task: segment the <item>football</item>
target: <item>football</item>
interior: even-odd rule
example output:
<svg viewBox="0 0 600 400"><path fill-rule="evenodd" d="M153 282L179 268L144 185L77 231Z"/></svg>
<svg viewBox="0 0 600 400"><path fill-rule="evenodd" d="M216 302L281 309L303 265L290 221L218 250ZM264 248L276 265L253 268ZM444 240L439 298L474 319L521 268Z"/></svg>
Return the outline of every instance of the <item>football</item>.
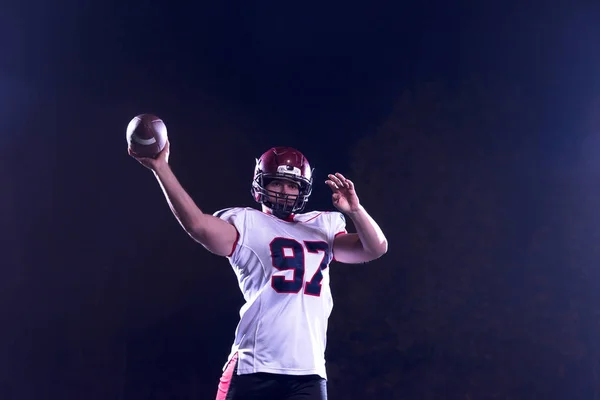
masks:
<svg viewBox="0 0 600 400"><path fill-rule="evenodd" d="M135 156L140 157L153 158L164 149L167 139L167 129L162 119L152 114L141 114L134 117L128 124L126 132L126 139L130 150Z"/></svg>

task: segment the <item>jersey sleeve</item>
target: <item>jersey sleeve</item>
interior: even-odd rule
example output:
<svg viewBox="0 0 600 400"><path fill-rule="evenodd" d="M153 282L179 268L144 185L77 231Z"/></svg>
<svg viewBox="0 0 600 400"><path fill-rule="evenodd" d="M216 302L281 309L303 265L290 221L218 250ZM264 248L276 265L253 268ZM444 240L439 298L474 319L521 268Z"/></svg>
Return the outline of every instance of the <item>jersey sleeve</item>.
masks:
<svg viewBox="0 0 600 400"><path fill-rule="evenodd" d="M246 235L246 208L228 208L220 210L214 213L213 216L217 217L231 224L236 228L238 236L236 242L233 247L230 254L226 257L234 261L236 260L239 252L240 247L245 243Z"/></svg>
<svg viewBox="0 0 600 400"><path fill-rule="evenodd" d="M340 234L344 234L347 233L346 224L346 220L343 214L339 212L332 212L330 216L331 218L331 232L333 236L334 237Z"/></svg>
<svg viewBox="0 0 600 400"><path fill-rule="evenodd" d="M343 234L347 234L346 224L346 220L343 214L339 212L332 212L328 214L330 218L328 232L330 248L333 250L334 241L337 236ZM332 260L336 261L335 260L332 250Z"/></svg>

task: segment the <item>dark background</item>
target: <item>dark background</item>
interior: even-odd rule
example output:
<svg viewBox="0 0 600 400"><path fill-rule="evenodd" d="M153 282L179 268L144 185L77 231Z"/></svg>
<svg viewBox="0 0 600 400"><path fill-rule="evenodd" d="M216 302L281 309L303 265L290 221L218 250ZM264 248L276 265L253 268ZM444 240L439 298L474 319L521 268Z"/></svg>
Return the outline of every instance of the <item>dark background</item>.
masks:
<svg viewBox="0 0 600 400"><path fill-rule="evenodd" d="M0 399L211 399L232 341L242 299L227 260L211 255L187 237L173 218L152 175L126 154L125 129L133 115L150 111L165 119L172 144L171 165L184 186L206 213L230 206L253 206L249 191L255 157L274 145L298 146L316 168L315 189L308 209L331 209L325 174L340 171L355 181L361 200L387 234L391 248L384 258L365 265L331 265L335 307L330 323L328 347L329 394L332 399L600 399L599 305L600 273L600 191L597 182L600 172L600 5L593 1L259 2L197 2L188 4L151 2L3 2L0 14L0 201L2 261L0 267Z"/></svg>

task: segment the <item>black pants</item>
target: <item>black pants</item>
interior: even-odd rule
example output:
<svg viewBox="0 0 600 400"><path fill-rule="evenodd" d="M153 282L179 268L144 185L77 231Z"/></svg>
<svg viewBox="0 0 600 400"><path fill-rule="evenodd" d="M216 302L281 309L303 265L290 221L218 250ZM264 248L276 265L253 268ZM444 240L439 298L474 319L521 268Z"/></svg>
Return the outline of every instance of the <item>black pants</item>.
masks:
<svg viewBox="0 0 600 400"><path fill-rule="evenodd" d="M237 375L237 359L231 360L233 365L227 367L221 380L216 400L327 400L327 393L326 380L317 375L305 375L299 376L264 373L257 373L241 375Z"/></svg>

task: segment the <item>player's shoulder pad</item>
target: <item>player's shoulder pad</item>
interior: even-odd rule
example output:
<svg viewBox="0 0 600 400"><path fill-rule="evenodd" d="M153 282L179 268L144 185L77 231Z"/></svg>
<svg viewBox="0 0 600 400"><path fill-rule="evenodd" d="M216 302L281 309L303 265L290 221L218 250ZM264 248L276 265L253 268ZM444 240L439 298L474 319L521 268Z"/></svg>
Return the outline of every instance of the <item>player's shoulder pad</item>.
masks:
<svg viewBox="0 0 600 400"><path fill-rule="evenodd" d="M345 215L342 213L338 211L327 211L327 214L331 215L332 221L340 221L340 220L344 222L346 221Z"/></svg>
<svg viewBox="0 0 600 400"><path fill-rule="evenodd" d="M236 207L230 207L228 208L222 209L217 211L213 213L213 217L214 216L218 218L222 218L226 213L230 213L232 211L236 209Z"/></svg>
<svg viewBox="0 0 600 400"><path fill-rule="evenodd" d="M346 219L344 214L338 211L330 211L328 213L330 220L331 228L334 232L336 234L344 232L346 232Z"/></svg>
<svg viewBox="0 0 600 400"><path fill-rule="evenodd" d="M322 216L324 213L320 211L311 211L297 214L294 216L294 220L301 222L311 221L318 217Z"/></svg>
<svg viewBox="0 0 600 400"><path fill-rule="evenodd" d="M226 219L235 215L239 215L244 213L250 208L246 207L230 207L228 208L222 209L217 211L213 213L213 216L218 217L216 218Z"/></svg>

